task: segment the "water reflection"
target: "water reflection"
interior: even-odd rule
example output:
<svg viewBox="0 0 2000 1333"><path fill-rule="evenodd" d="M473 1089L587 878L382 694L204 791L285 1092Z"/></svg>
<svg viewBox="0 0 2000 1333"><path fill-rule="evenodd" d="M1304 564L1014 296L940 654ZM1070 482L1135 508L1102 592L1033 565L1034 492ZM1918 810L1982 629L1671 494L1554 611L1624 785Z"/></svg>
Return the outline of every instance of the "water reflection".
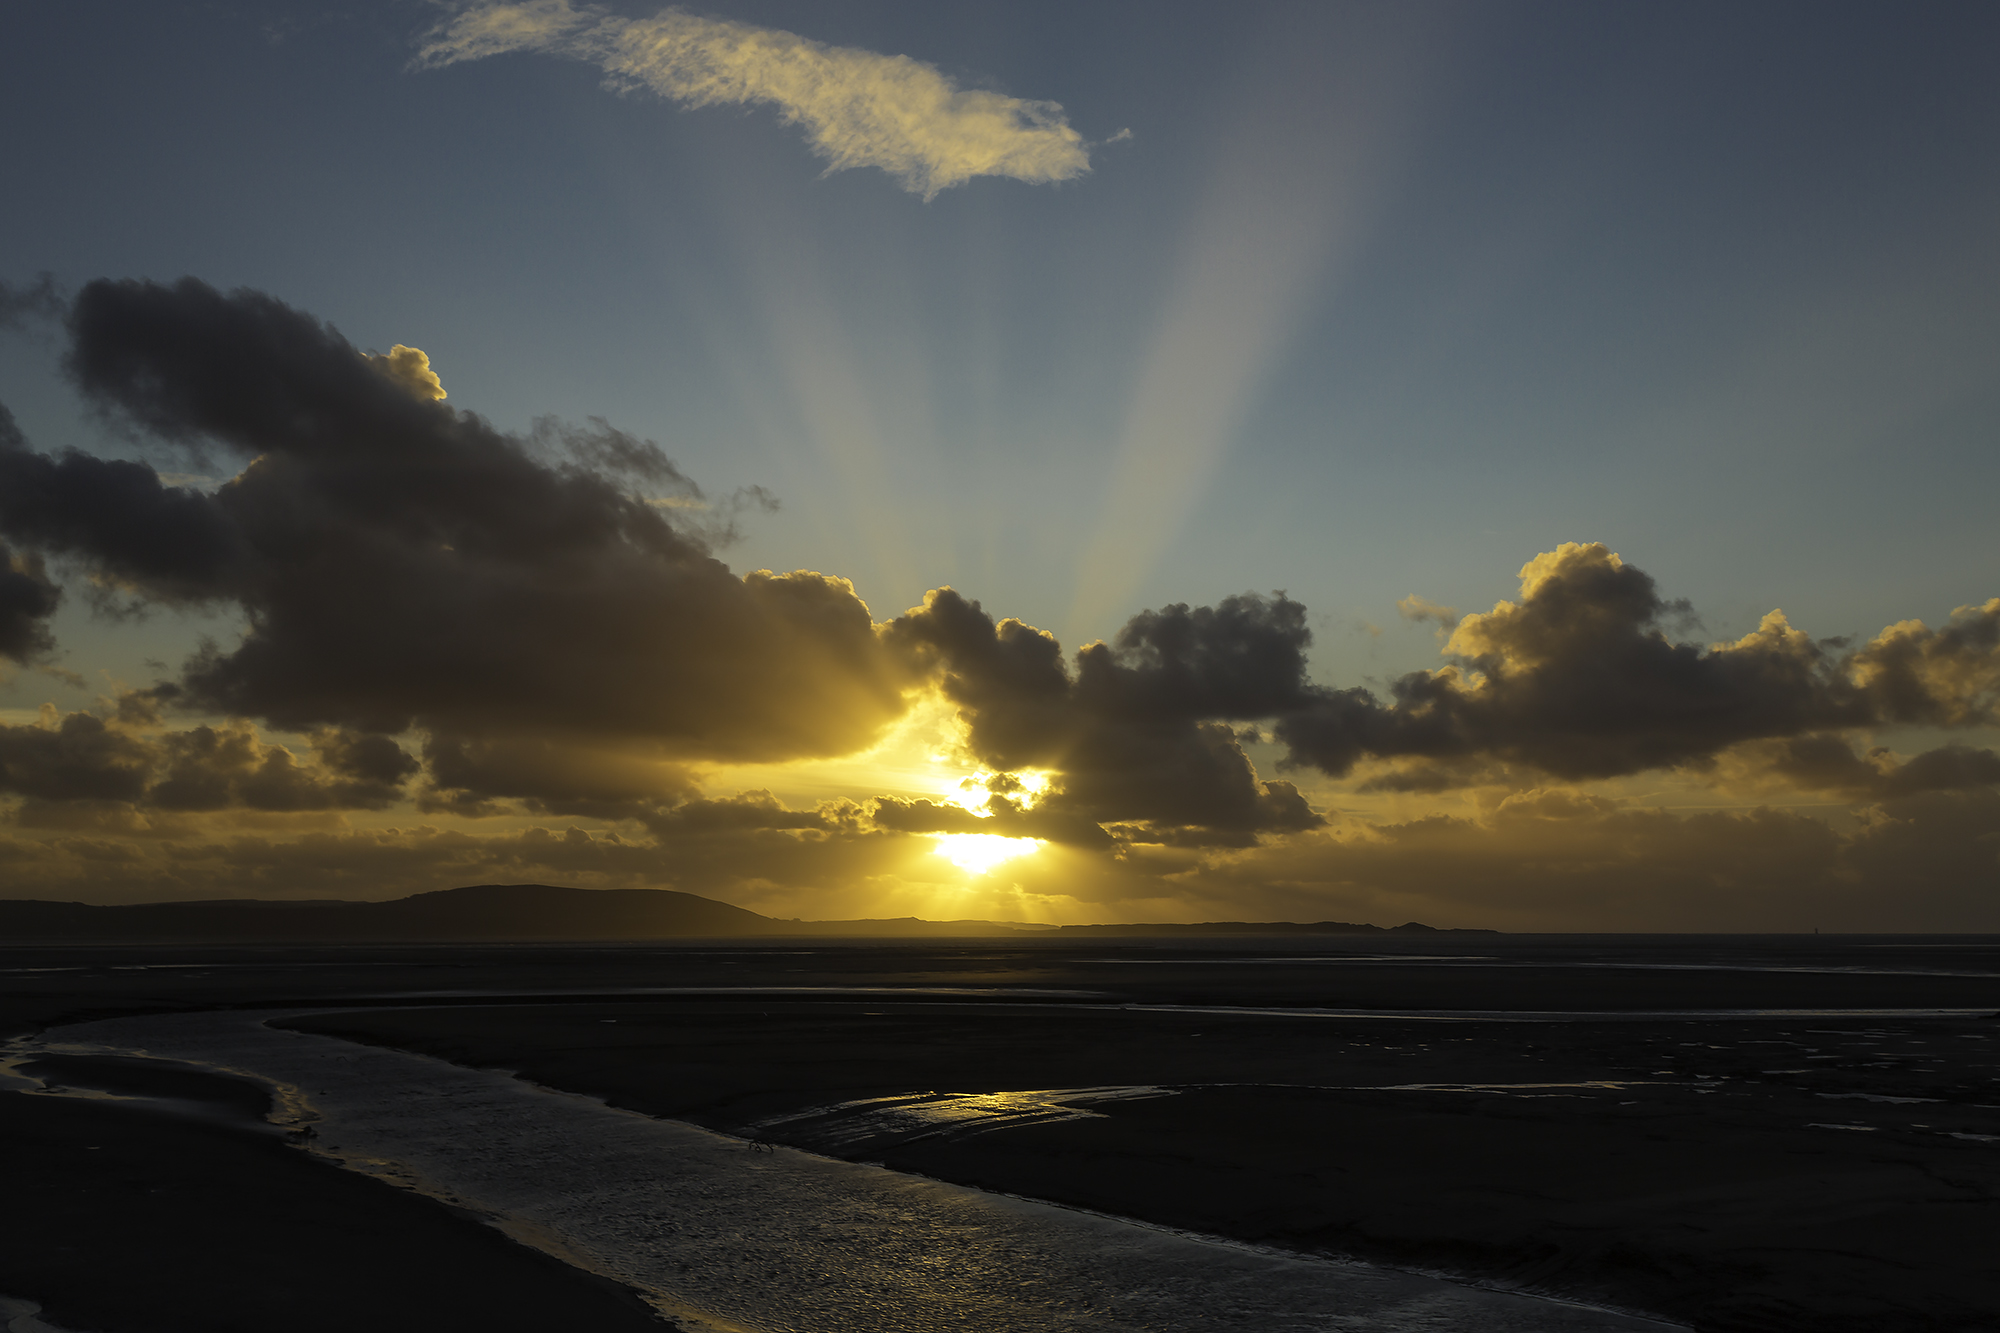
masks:
<svg viewBox="0 0 2000 1333"><path fill-rule="evenodd" d="M954 1138L1036 1124L1103 1117L1089 1107L1102 1102L1135 1100L1173 1095L1172 1089L1150 1086L1118 1086L1093 1088L965 1093L922 1092L849 1101L766 1118L751 1125L754 1132L781 1131L786 1140L836 1155L876 1150L921 1139Z"/></svg>

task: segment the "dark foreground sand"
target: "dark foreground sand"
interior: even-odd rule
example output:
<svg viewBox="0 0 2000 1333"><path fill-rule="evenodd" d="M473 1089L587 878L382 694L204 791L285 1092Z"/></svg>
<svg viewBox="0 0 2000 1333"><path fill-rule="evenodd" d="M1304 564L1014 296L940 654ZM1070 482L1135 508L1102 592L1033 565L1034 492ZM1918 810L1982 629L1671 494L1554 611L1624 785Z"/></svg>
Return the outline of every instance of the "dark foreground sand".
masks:
<svg viewBox="0 0 2000 1333"><path fill-rule="evenodd" d="M500 1068L647 1112L974 1184L1230 1236L1444 1271L1663 1314L1708 1330L1989 1330L2000 1325L2000 1020L2000 947L1836 944L1751 946L1489 942L1316 958L1292 943L1203 953L1096 944L1089 949L774 947L734 950L327 952L322 956L146 955L151 970L10 981L15 1026L115 1010L384 997L297 1025ZM37 1133L73 1136L23 1194L58 1212L75 1188L142 1195L135 1209L82 1208L23 1254L80 1249L67 1271L49 1257L35 1271L79 1283L121 1263L174 1320L82 1316L0 1260L0 1291L41 1301L55 1320L103 1328L231 1328L193 1315L230 1276L295 1261L297 1275L251 1288L349 1292L372 1310L398 1303L398 1254L431 1247L408 1239L340 1256L310 1228L370 1217L356 1247L394 1230L373 1220L411 1209L457 1240L420 1264L432 1284L490 1291L481 1258L571 1302L566 1327L617 1328L611 1316L578 1317L587 1284L425 1201L317 1166L275 1142L155 1117L119 1135L129 1156L109 1159L90 1107L41 1103ZM1569 1020L1457 1022L1202 1012L1229 1006L1567 1010ZM994 1094L986 1115L872 1115L836 1103L928 1093ZM1772 1007L1972 1008L1952 1015L1638 1016L1643 1010ZM591 995L591 989L720 985L745 994ZM1163 1094L1111 1101L1060 1090L1155 1085ZM276 1220L184 1243L196 1215L224 1228L256 1215ZM1020 1003L1015 988L1083 992L1091 1000ZM195 1152L223 1164L174 1178L155 1174ZM853 999L786 989L840 984L888 988ZM266 1194L329 1200L331 1188L352 1198L286 1212ZM555 996L475 1002L506 986ZM920 988L987 988L944 1002ZM319 1327L294 1317L239 1327ZM526 1297L496 1303L526 1320ZM1095 1114L1063 1119L1065 1100Z"/></svg>
<svg viewBox="0 0 2000 1333"><path fill-rule="evenodd" d="M442 1205L316 1161L240 1114L264 1100L253 1086L170 1068L148 1071L141 1062L52 1061L35 1071L73 1085L178 1098L180 1112L134 1109L134 1103L0 1093L0 1177L8 1205L0 1210L0 1292L39 1302L47 1319L69 1329L114 1333L201 1329L208 1333L354 1333L358 1330L630 1330L659 1332L665 1325L624 1288L577 1271Z"/></svg>

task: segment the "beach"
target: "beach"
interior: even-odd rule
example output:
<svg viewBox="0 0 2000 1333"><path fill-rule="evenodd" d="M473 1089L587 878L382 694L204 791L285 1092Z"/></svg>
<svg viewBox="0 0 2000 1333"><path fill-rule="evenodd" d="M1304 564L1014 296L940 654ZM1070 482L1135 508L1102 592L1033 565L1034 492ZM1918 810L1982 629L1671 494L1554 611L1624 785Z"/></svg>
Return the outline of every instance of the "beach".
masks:
<svg viewBox="0 0 2000 1333"><path fill-rule="evenodd" d="M317 969L227 954L136 975L172 979L125 1003L162 1003L170 989L243 1004L284 971L294 1000L320 1002L281 1026L427 1054L522 1086L585 1094L652 1124L674 1121L729 1136L732 1170L789 1159L880 1163L900 1178L945 1182L1255 1247L1547 1296L1706 1330L1988 1327L2000 1303L1984 1243L2000 1214L2000 1103L1991 948L1714 946L1534 946L1520 940L1478 945L1301 951L1296 943L1230 949L796 946L344 955ZM711 1256L700 1262L722 1288L757 1285ZM841 1326L825 1311L797 1327Z"/></svg>

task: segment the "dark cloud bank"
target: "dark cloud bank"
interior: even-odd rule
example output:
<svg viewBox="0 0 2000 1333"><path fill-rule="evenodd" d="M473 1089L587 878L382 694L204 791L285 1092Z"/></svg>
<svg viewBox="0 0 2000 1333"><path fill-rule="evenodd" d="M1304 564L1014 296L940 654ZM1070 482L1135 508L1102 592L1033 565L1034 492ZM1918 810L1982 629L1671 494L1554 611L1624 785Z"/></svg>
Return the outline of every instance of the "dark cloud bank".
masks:
<svg viewBox="0 0 2000 1333"><path fill-rule="evenodd" d="M156 440L223 453L243 470L212 493L166 484L148 463L33 453L10 421L0 422L0 533L144 604L236 607L249 625L240 644L207 652L153 694L162 705L257 719L284 729L345 728L374 736L421 732L446 784L475 793L586 803L625 793L613 775L681 760L760 759L852 751L901 710L905 679L846 581L803 573L736 577L653 499L683 499L692 489L656 447L603 426L514 438L427 395L383 359L371 362L326 326L259 293L221 294L197 283L95 282L82 289L69 313L69 372L89 401Z"/></svg>
<svg viewBox="0 0 2000 1333"><path fill-rule="evenodd" d="M2000 599L1960 610L1942 629L1904 622L1859 645L1812 639L1775 613L1737 642L1702 646L1676 637L1692 612L1601 545L1565 545L1523 568L1521 599L1454 622L1443 668L1403 675L1382 696L1312 681L1305 607L1279 594L1149 611L1068 659L1050 635L945 589L881 626L845 580L811 572L733 574L713 553L727 534L660 448L598 422L513 435L447 403L421 352L366 356L330 327L265 295L182 283L91 282L66 304L51 286L0 291L0 319L65 318L70 376L88 401L146 446L224 460L234 477L212 490L170 484L147 462L37 451L0 407L0 654L26 665L53 660L48 624L66 585L108 605L227 608L244 619L241 641L204 650L169 679L96 711L0 730L0 789L23 799L20 820L66 802L144 811L381 809L402 801L473 815L504 809L645 820L655 877L668 845L690 875L718 838L746 863L813 852L824 870L866 866L870 841L929 831L1033 835L1111 863L1134 846L1209 850L1213 877L1235 849L1286 846L1321 860L1283 869L1287 883L1391 882L1288 781L1260 779L1243 747L1253 734L1282 747L1281 768L1359 779L1368 790L1432 791L1494 783L1551 787L1663 768L1748 774L1861 802L1992 802L2000 755L1954 744L1900 762L1886 750L1856 751L1851 734L1889 726L1972 728L2000 722ZM864 747L933 685L960 711L971 753L993 774L982 818L956 806L891 798L791 812L765 795L701 800L693 776L700 764L838 755ZM309 758L261 739L247 721L172 730L166 717L240 718L309 737ZM1992 893L1996 847L1966 862ZM1512 856L1503 829L1481 824L1490 856ZM1052 775L1037 801L1014 774Z"/></svg>

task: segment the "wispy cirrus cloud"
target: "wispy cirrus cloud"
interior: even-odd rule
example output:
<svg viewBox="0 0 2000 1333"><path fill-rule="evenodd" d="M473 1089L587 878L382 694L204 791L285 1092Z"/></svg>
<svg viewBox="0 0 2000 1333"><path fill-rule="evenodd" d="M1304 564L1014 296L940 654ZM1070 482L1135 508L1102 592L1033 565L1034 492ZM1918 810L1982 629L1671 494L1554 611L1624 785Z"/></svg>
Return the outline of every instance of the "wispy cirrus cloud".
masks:
<svg viewBox="0 0 2000 1333"><path fill-rule="evenodd" d="M644 89L687 106L771 104L785 121L801 126L814 150L835 170L876 166L925 199L981 175L1006 176L1036 184L1070 179L1089 171L1088 147L1057 104L959 87L933 66L909 57L823 44L797 34L668 9L649 19L631 19L565 0L525 0L466 9L430 32L418 55L419 66L439 67L517 51L535 51L588 61L604 70L610 85L621 90Z"/></svg>

